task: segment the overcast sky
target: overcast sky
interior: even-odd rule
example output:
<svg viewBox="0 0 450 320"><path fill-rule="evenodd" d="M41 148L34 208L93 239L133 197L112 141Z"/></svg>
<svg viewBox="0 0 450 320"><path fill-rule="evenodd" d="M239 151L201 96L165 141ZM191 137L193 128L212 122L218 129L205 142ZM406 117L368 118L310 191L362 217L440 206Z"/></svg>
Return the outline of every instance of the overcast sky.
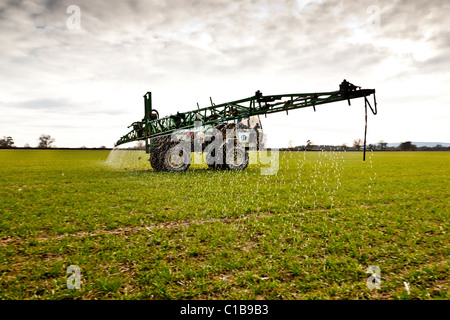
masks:
<svg viewBox="0 0 450 320"><path fill-rule="evenodd" d="M143 94L152 90L154 108L163 116L196 108L196 103L207 107L210 95L216 104L251 96L258 90L265 94L316 92L338 90L339 84L344 78L361 87L377 89L379 115L369 117L368 142L376 143L382 139L388 142L417 141L450 142L450 76L450 0L347 1L329 0L230 1L226 0L132 1L14 1L0 3L0 136L13 136L16 146L37 145L39 134L50 134L58 147L111 147L118 138L128 132L127 126L143 117ZM286 147L289 143L300 146L310 139L317 144L351 144L354 139L364 137L364 102L359 98L349 107L345 101L319 106L315 112L310 108L270 115L262 119L263 128L268 135L268 147ZM78 30L76 11L67 10L71 4L80 8Z"/></svg>

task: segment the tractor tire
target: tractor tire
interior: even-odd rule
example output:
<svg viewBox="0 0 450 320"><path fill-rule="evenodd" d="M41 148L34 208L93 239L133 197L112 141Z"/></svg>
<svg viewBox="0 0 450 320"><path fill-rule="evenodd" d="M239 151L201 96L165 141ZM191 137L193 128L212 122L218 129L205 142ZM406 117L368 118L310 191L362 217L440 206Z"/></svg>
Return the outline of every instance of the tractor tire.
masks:
<svg viewBox="0 0 450 320"><path fill-rule="evenodd" d="M149 160L150 164L154 171L166 171L163 165L163 161L165 149L166 149L168 144L170 144L171 140L170 141L170 136L163 136L159 137L153 138L156 143L156 147L151 151Z"/></svg>
<svg viewBox="0 0 450 320"><path fill-rule="evenodd" d="M154 171L161 171L159 162L160 163L159 159L160 157L159 153L155 150L151 152L149 160L152 168L153 168Z"/></svg>
<svg viewBox="0 0 450 320"><path fill-rule="evenodd" d="M249 163L249 157L247 152L244 147L234 146L232 151L228 153L225 153L225 168L229 170L245 170L247 167Z"/></svg>
<svg viewBox="0 0 450 320"><path fill-rule="evenodd" d="M249 161L249 157L247 152L244 148L239 146L236 136L235 138L234 136L233 151L227 158L227 154L226 150L227 146L226 130L236 130L236 125L233 123L225 124L227 123L221 123L215 128L222 132L223 142L219 148L222 148L223 156L221 161L216 161L219 159L214 159L216 148L210 148L206 151L206 155L205 159L207 164L210 169L219 170L244 170L248 165Z"/></svg>
<svg viewBox="0 0 450 320"><path fill-rule="evenodd" d="M247 152L245 148L239 145L238 140L236 136L236 126L234 123L230 123L223 126L220 130L222 131L224 139L223 157L224 157L223 165L224 169L231 170L245 170L249 163L249 157ZM227 143L226 130L234 130L234 140L231 147L234 149L228 155L227 149L230 145Z"/></svg>
<svg viewBox="0 0 450 320"><path fill-rule="evenodd" d="M186 171L190 167L191 161L190 143L176 142L171 142L166 144L165 144L161 151L160 163L159 164L163 171L176 172L181 172Z"/></svg>

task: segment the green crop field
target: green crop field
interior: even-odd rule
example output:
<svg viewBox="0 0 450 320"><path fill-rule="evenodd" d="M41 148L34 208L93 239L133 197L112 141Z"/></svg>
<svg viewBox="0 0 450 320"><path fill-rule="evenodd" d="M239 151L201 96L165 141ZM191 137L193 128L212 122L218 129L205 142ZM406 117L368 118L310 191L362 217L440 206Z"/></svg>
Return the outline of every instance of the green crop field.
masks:
<svg viewBox="0 0 450 320"><path fill-rule="evenodd" d="M138 151L43 150L0 150L0 299L353 299L449 299L449 184L450 152L388 152L368 153L364 163L360 152L280 152L279 171L274 175L262 175L260 165L251 165L244 171L213 171L200 164L183 173L152 172L144 152ZM75 264L80 270L80 289L69 289L67 267ZM366 272L369 266L379 266L381 281L379 289L370 289L366 283L371 274Z"/></svg>

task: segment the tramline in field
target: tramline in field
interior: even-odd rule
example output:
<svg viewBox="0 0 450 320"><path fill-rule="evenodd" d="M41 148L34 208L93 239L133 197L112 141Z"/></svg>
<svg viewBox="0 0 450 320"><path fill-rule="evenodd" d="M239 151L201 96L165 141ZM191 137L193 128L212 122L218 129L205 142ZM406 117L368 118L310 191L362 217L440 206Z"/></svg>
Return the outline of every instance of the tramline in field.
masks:
<svg viewBox="0 0 450 320"><path fill-rule="evenodd" d="M259 116L308 107L313 107L314 111L317 105L343 101L347 100L349 105L351 99L364 98L365 106L364 160L365 159L367 124L367 106L376 116L377 108L375 89L363 89L344 80L337 91L314 93L263 95L259 90L251 97L216 105L211 101L211 106L160 118L157 110L153 109L152 103L151 92L147 92L144 96L144 102L145 114L143 120L131 123L132 130L117 141L115 146L134 141L144 140L146 144L146 153L150 154L150 164L155 171L184 171L189 168L191 161L191 151L206 153L206 162L211 169L243 170L247 167L249 160L248 149L260 150L263 143L262 127ZM370 103L367 97L374 94L374 108Z"/></svg>

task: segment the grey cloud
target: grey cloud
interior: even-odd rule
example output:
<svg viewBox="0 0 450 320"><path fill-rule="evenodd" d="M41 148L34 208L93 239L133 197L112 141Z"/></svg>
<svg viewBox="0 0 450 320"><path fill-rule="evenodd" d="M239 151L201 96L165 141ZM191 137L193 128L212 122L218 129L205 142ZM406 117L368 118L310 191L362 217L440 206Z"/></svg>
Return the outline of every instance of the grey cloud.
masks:
<svg viewBox="0 0 450 320"><path fill-rule="evenodd" d="M103 54L102 45L117 45L111 39L123 43L135 44L141 42L148 42L151 37L159 38L159 43L151 48L154 53L163 50L181 50L181 55L177 52L164 52L165 57L180 61L179 56L189 59L202 49L174 44L175 40L166 38L167 34L180 35L181 29L199 25L198 30L194 29L186 32L187 40L199 33L211 35L211 48L229 54L241 48L247 47L270 54L275 51L281 52L279 58L284 59L283 51L287 55L299 48L322 55L329 51L334 52L340 40L345 40L351 32L344 24L351 16L364 21L367 15L366 9L373 1L352 2L348 1L326 1L313 5L297 16L292 2L285 2L285 6L274 6L268 16L261 18L253 14L254 10L272 3L265 1L256 1L236 4L225 1L158 1L146 2L134 1L130 3L124 2L93 2L81 1L79 5L82 11L82 26L92 36L91 40L81 38L72 43L75 47L87 44L92 45L92 53ZM414 40L418 35L411 26L405 25L405 21L420 21L421 12L418 5L413 5L413 10L408 9L411 5L403 1L397 1L383 13L383 37L395 37L400 33ZM69 2L49 1L46 6L53 11L50 16L61 10L59 23L64 22L65 6ZM59 42L67 44L67 38L74 40L70 34L63 33L53 35ZM141 34L133 34L132 26L140 30ZM241 61L246 61L250 58L244 55ZM254 42L248 43L250 38L254 38ZM87 49L83 47L83 52L88 53ZM431 6L428 2L427 9Z"/></svg>
<svg viewBox="0 0 450 320"><path fill-rule="evenodd" d="M20 111L33 110L52 113L64 113L68 115L95 115L99 114L104 115L119 115L125 113L127 110L113 109L109 109L102 106L101 101L93 101L80 103L67 98L43 98L41 99L34 99L11 102L0 101L0 107L5 110L12 111Z"/></svg>
<svg viewBox="0 0 450 320"><path fill-rule="evenodd" d="M330 0L312 4L300 12L296 12L295 1L278 2L256 1L235 3L226 1L166 1L98 2L80 1L79 5L82 11L82 25L87 34L75 36L62 28L66 17L65 8L71 3L67 1L48 1L34 9L41 8L47 17L46 24L50 29L34 35L34 39L30 39L28 53L32 55L40 51L48 55L69 55L75 60L85 57L82 68L87 69L112 59L122 60L121 56L129 54L120 45L132 46L142 44L142 49L147 51L149 61L162 66L183 65L188 68L211 54L203 51L194 38L204 35L211 37L210 48L234 59L236 68L241 68L252 62L264 66L273 65L290 60L304 65L311 56L325 57L322 61L332 64L336 58L346 58L339 53L363 49L362 46L371 48L370 44L354 46L344 42L351 34L352 30L345 24L353 19L363 22L367 17L367 7L375 1L362 1L358 2ZM426 13L433 9L436 2L430 1L409 2L397 1L392 4L385 5L382 17L382 37L395 39L400 33L403 38L414 40L419 37L417 30L433 22ZM381 58L376 47L371 50L358 51L369 55L362 64ZM207 60L221 67L220 58ZM185 33L184 43L177 42L175 38L180 36ZM65 53L63 49L68 47L74 51ZM445 1L437 1L439 5L446 6ZM260 9L270 7L267 13ZM54 64L55 60L43 63ZM300 51L298 55L291 54ZM49 34L53 40L48 39Z"/></svg>
<svg viewBox="0 0 450 320"><path fill-rule="evenodd" d="M9 105L16 108L31 109L46 109L50 110L57 109L69 109L75 106L74 104L66 99L62 98L58 99L50 99L39 99L27 100L18 102L10 103L1 103L4 105Z"/></svg>

